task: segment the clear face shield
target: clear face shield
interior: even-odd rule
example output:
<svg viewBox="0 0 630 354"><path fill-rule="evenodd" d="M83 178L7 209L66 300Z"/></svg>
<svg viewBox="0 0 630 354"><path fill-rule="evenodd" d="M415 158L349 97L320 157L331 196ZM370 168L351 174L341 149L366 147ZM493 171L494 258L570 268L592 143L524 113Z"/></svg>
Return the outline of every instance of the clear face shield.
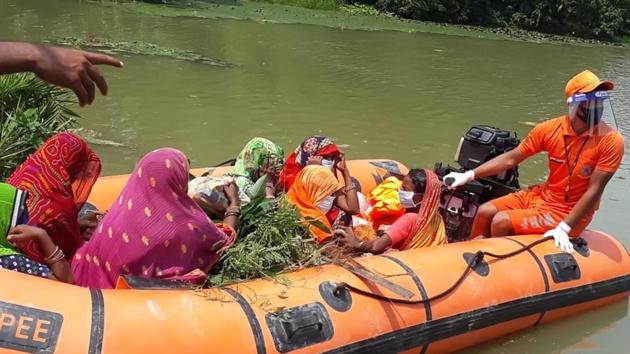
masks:
<svg viewBox="0 0 630 354"><path fill-rule="evenodd" d="M609 95L607 91L597 91L588 93L578 93L573 95L567 99L568 107L568 115L574 128L584 127L584 134L591 136L600 136L610 134L617 131L617 127L615 115L611 104Z"/></svg>

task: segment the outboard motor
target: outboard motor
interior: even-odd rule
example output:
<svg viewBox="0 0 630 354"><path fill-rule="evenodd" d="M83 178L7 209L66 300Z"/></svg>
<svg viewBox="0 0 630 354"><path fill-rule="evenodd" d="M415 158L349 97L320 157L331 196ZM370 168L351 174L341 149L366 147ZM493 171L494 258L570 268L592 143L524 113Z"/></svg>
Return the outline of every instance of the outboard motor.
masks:
<svg viewBox="0 0 630 354"><path fill-rule="evenodd" d="M443 217L449 242L463 241L469 238L475 215L479 206L488 201L508 194L520 189L518 178L518 168L517 166L498 175L478 179L451 191L445 188L442 193L440 210ZM441 163L436 163L434 170L441 179L450 172L463 172L475 168L485 162L505 152L517 147L520 142L515 133L485 125L476 125L469 129L460 141L455 157L460 167L445 166Z"/></svg>

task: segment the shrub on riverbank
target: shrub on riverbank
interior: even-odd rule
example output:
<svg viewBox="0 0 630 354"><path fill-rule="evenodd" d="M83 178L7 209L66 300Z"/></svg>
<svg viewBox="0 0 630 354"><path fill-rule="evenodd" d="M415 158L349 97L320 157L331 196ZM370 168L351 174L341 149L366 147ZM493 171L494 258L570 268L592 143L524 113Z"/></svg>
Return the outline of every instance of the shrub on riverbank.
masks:
<svg viewBox="0 0 630 354"><path fill-rule="evenodd" d="M401 17L418 20L490 27L514 27L534 31L549 33L607 40L614 40L624 36L630 35L630 1L624 0L503 0L347 0L351 2L372 5L381 11L390 12Z"/></svg>
<svg viewBox="0 0 630 354"><path fill-rule="evenodd" d="M24 161L27 156L33 152L49 137L60 131L66 130L74 126L78 116L67 107L73 103L68 91L47 84L31 74L0 75L0 180L4 181L16 167Z"/></svg>
<svg viewBox="0 0 630 354"><path fill-rule="evenodd" d="M507 32L524 30L550 34L618 42L630 42L630 0L447 0L112 0L115 1L156 3L185 8L209 6L211 4L228 4L235 6L247 1L264 2L322 10L338 10L352 14L370 15L391 14L408 19L473 26L490 27L492 31Z"/></svg>
<svg viewBox="0 0 630 354"><path fill-rule="evenodd" d="M256 2L262 2L278 4L285 5L296 6L310 9L325 10L337 10L339 6L338 0L250 0Z"/></svg>

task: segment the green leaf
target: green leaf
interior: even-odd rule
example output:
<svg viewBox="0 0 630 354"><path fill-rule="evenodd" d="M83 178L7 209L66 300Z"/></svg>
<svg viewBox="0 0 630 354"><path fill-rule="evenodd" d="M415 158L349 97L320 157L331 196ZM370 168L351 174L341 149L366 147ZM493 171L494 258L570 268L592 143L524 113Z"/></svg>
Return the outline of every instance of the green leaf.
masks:
<svg viewBox="0 0 630 354"><path fill-rule="evenodd" d="M250 191L250 198L256 198L265 197L266 186L268 179L267 175L264 175L258 179L252 187Z"/></svg>
<svg viewBox="0 0 630 354"><path fill-rule="evenodd" d="M76 125L78 115L70 110L68 106L73 103L70 91L49 85L31 74L0 75L0 167L0 178L5 179L11 174L13 169L23 162L27 156L36 150L42 142L58 132L63 131Z"/></svg>
<svg viewBox="0 0 630 354"><path fill-rule="evenodd" d="M314 226L327 233L331 233L332 231L321 221L307 216L304 218L306 222L313 226Z"/></svg>

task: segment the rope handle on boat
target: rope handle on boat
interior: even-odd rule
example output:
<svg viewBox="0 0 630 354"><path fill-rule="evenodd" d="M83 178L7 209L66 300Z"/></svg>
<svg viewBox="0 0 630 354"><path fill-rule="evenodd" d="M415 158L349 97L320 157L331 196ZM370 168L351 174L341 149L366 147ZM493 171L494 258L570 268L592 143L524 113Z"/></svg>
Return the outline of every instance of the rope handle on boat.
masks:
<svg viewBox="0 0 630 354"><path fill-rule="evenodd" d="M356 287L344 282L337 283L333 294L338 295L343 288L345 288L358 294L377 299L378 300L386 300L394 303L411 304L418 304L431 302L441 298L447 295L456 289L464 280L472 268L481 262L482 262L485 256L489 256L498 259L504 259L509 258L521 253L529 250L535 246L554 239L550 237L546 237L508 253L502 254L497 254L480 250L475 253L475 256L470 259L467 263L467 267L455 283L445 290L440 293L426 299L416 300L410 300L394 298L364 290Z"/></svg>

